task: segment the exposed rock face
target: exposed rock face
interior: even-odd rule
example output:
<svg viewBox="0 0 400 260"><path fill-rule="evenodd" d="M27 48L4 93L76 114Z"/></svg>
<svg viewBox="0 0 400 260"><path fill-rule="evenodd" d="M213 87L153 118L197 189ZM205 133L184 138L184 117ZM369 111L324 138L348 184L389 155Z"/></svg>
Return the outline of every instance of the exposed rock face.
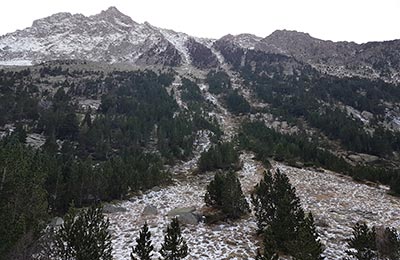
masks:
<svg viewBox="0 0 400 260"><path fill-rule="evenodd" d="M8 34L0 37L0 65L27 65L44 61L57 60L86 60L113 63L122 63L143 65L179 66L188 64L203 69L216 68L220 62L212 48L218 50L226 62L235 67L243 65L245 57L248 52L258 55L262 53L267 54L277 54L293 58L297 61L308 64L322 72L338 76L356 76L370 78L379 78L389 82L400 82L400 40L359 44L351 42L338 42L326 41L314 38L308 34L294 31L279 30L264 38L249 34L227 35L218 40L195 38L186 34L156 27L146 22L142 24L136 22L113 7L99 14L87 17L81 14L60 13L34 21L31 27Z"/></svg>
<svg viewBox="0 0 400 260"><path fill-rule="evenodd" d="M217 57L213 54L211 50L202 44L193 39L189 39L186 44L189 52L192 59L192 64L197 67L203 69L209 68L213 68L218 66L218 61Z"/></svg>
<svg viewBox="0 0 400 260"><path fill-rule="evenodd" d="M383 42L371 42L363 44L357 44L353 42L338 42L326 41L311 37L309 34L294 31L282 30L277 30L270 35L263 39L256 36L246 34L237 36L227 35L216 41L214 45L229 62L234 66L238 66L238 60L232 60L231 56L239 57L248 50L254 50L267 53L280 54L292 57L299 61L309 64L321 71L330 74L338 76L356 76L370 78L380 78L390 82L400 82L400 76L398 72L400 68L400 40L396 40Z"/></svg>
<svg viewBox="0 0 400 260"><path fill-rule="evenodd" d="M153 26L148 23L139 24L113 7L96 15L87 17L81 14L59 13L52 16L34 21L32 26L0 37L0 64L22 65L52 60L61 60L65 59L86 60L113 63L126 63L144 65L155 65L178 66L184 63L184 57L189 55L186 50L179 48L191 38L187 35L161 29Z"/></svg>

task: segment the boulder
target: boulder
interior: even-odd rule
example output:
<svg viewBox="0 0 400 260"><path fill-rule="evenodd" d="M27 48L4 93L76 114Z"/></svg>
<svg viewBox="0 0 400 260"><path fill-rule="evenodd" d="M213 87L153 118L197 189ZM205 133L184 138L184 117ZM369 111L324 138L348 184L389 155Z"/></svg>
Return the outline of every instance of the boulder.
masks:
<svg viewBox="0 0 400 260"><path fill-rule="evenodd" d="M176 208L170 211L168 214L169 217L178 217L179 222L186 225L196 225L201 221L202 217L197 211L196 213L196 208L194 207L184 207L182 208Z"/></svg>
<svg viewBox="0 0 400 260"><path fill-rule="evenodd" d="M109 204L105 204L103 207L103 213L112 213L123 212L127 212L127 209L123 207L113 205Z"/></svg>
<svg viewBox="0 0 400 260"><path fill-rule="evenodd" d="M160 190L162 189L158 186L156 186L152 188L151 191L156 192L162 191Z"/></svg>
<svg viewBox="0 0 400 260"><path fill-rule="evenodd" d="M364 161L368 163L371 163L379 160L379 157L374 155L366 154L359 154Z"/></svg>
<svg viewBox="0 0 400 260"><path fill-rule="evenodd" d="M192 213L196 211L196 208L194 207L185 207L181 208L176 208L172 210L168 213L168 216L172 217L180 215L187 213Z"/></svg>
<svg viewBox="0 0 400 260"><path fill-rule="evenodd" d="M59 217L56 217L52 219L50 225L54 227L58 227L64 224L64 220L63 219Z"/></svg>
<svg viewBox="0 0 400 260"><path fill-rule="evenodd" d="M199 219L192 213L184 213L179 215L178 214L178 219L181 224L188 225L197 225L199 223Z"/></svg>
<svg viewBox="0 0 400 260"><path fill-rule="evenodd" d="M158 213L158 208L153 205L146 205L142 213L142 216L157 215Z"/></svg>
<svg viewBox="0 0 400 260"><path fill-rule="evenodd" d="M364 154L360 153L361 154L353 154L348 156L348 158L354 162L359 163L371 163L376 161L379 160L379 157L372 155L368 154Z"/></svg>
<svg viewBox="0 0 400 260"><path fill-rule="evenodd" d="M363 111L361 114L362 117L368 120L369 120L373 119L374 115L371 113L367 111Z"/></svg>

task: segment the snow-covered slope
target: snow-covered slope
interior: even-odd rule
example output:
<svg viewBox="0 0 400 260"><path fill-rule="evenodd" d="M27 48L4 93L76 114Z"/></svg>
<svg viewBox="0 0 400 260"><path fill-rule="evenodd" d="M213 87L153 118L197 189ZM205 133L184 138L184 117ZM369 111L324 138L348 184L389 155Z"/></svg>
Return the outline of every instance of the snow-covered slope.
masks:
<svg viewBox="0 0 400 260"><path fill-rule="evenodd" d="M46 18L34 21L32 26L0 37L0 64L7 65L24 65L44 61L62 59L72 59L98 61L112 63L127 63L143 65L157 65L176 66L190 63L191 59L188 49L190 42L195 42L202 45L186 34L158 28L146 22L142 24L137 23L127 16L118 11L114 6L96 15L87 17L81 14L59 13Z"/></svg>

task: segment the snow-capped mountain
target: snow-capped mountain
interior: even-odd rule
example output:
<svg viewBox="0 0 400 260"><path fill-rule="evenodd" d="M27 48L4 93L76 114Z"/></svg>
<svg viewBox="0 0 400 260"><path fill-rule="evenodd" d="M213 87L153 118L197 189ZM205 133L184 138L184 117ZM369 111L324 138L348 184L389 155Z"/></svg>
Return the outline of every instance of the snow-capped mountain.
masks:
<svg viewBox="0 0 400 260"><path fill-rule="evenodd" d="M99 14L87 17L81 14L59 13L46 18L34 21L32 26L0 37L0 64L27 64L50 60L69 59L99 61L113 63L128 63L142 65L159 65L174 66L189 63L198 59L198 50L202 48L201 55L204 51L209 61L205 63L197 62L203 66L217 66L216 59L208 48L186 34L158 28L147 23L139 24L113 7Z"/></svg>
<svg viewBox="0 0 400 260"><path fill-rule="evenodd" d="M87 17L81 14L60 13L34 21L31 27L1 36L0 37L0 65L29 65L44 61L69 59L94 61L112 63L122 63L142 65L180 66L189 64L201 69L217 68L223 62L239 67L248 51L268 53L284 55L311 66L322 72L341 77L348 76L356 76L370 78L379 78L389 82L400 82L400 40L359 44L351 42L338 42L326 41L311 37L309 34L295 31L279 30L264 38L249 34L227 35L217 40L192 37L186 34L156 27L146 22L142 24L136 22L113 7L99 14Z"/></svg>

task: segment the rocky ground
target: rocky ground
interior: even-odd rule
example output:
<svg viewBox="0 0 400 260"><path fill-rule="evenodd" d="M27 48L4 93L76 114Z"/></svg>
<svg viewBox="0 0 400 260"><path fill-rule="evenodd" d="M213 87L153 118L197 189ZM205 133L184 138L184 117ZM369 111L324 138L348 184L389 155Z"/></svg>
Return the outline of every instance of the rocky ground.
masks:
<svg viewBox="0 0 400 260"><path fill-rule="evenodd" d="M155 249L159 250L163 241L164 231L171 218L178 212L182 212L186 216L205 207L204 198L206 186L212 178L213 174L191 175L185 181L177 182L173 186L153 189L152 191L118 204L123 210L108 214L111 224L111 230L113 237L113 254L115 259L128 259L129 254L141 227L146 221L149 225ZM257 239L255 235L256 224L254 217L250 215L239 221L209 225L199 222L189 223L183 227L183 235L187 241L190 251L187 259L254 259ZM251 153L246 153L240 156L244 164L242 169L239 173L243 188L248 197L253 186L259 181L263 171L262 165L252 159ZM191 222L185 218L184 222Z"/></svg>
<svg viewBox="0 0 400 260"><path fill-rule="evenodd" d="M111 224L110 229L112 233L113 255L116 260L129 259L129 254L141 227L146 222L150 225L155 250L159 250L163 241L164 231L172 217L180 215L181 221L186 223L183 227L183 235L187 241L190 250L189 255L186 259L242 259L254 259L259 239L255 236L256 226L255 218L252 213L239 221L209 225L203 224L199 213L205 208L204 197L206 186L213 177L213 173L195 175L198 160L201 152L206 150L211 146L208 132L199 132L192 159L174 166L170 170L175 178L175 184L168 187L157 188L129 200L121 202L108 214ZM351 236L352 226L359 221L364 221L371 225L381 226L382 225L400 228L400 199L387 194L387 187L373 187L358 183L347 177L329 171L310 169L302 169L290 167L280 163L272 163L273 171L279 169L288 175L289 179L296 189L305 210L313 213L321 240L325 246L324 254L327 260L341 259L345 256L346 244L345 239ZM259 182L265 169L260 162L256 161L251 153L245 152L240 155L243 166L238 173L242 186L243 191L248 198L255 184ZM224 131L223 140L231 140L237 131L239 119L231 114L223 107L217 96L209 93L205 84L200 86L205 97L215 106L214 114ZM275 127L266 120L266 124ZM154 259L158 257L156 252ZM176 87L180 86L177 81ZM186 105L181 103L182 108Z"/></svg>
<svg viewBox="0 0 400 260"><path fill-rule="evenodd" d="M352 231L351 227L356 223L364 220L367 224L377 226L390 226L400 229L400 199L387 194L388 188L383 186L373 187L352 181L349 177L344 176L328 171L320 172L322 171L299 169L279 164L274 165L287 174L292 184L296 187L298 196L300 197L304 208L314 214L321 238L326 247L325 254L327 259L341 259L346 249L346 243L345 239L351 236Z"/></svg>
<svg viewBox="0 0 400 260"><path fill-rule="evenodd" d="M295 168L276 163L273 168L278 168L289 176L290 180L295 187L306 211L311 211L314 215L321 239L326 248L324 254L327 259L340 259L345 256L346 244L345 239L351 236L351 228L357 221L364 221L371 225L400 227L400 200L387 194L387 189L383 187L372 187L354 182L348 178L329 171L319 171ZM203 175L190 175L186 181L176 182L173 186L162 188L157 188L149 192L119 204L124 210L108 214L111 222L111 230L113 235L114 259L127 259L133 245L141 227L146 220L149 224L156 250L160 249L163 238L164 231L172 216L177 212L195 212L205 207L203 198L206 186L212 178L212 173ZM207 225L202 222L184 225L183 234L190 248L190 253L186 259L253 259L257 248L256 225L254 216L252 214L239 221L212 225ZM239 174L244 192L249 199L249 193L262 176L263 168L261 164L254 160L252 154L245 153L240 156L244 166Z"/></svg>

